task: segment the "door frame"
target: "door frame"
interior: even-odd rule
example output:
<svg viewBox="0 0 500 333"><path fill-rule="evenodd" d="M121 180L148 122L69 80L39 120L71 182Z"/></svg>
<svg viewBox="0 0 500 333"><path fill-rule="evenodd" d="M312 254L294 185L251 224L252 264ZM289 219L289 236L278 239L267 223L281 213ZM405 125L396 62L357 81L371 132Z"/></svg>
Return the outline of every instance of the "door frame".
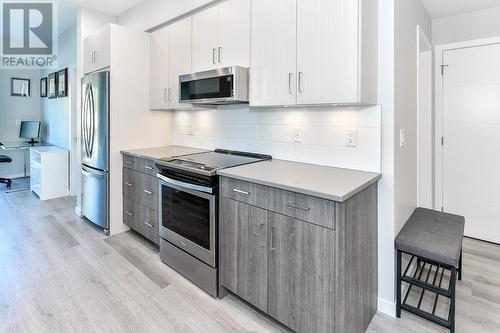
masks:
<svg viewBox="0 0 500 333"><path fill-rule="evenodd" d="M443 58L444 52L449 51L475 47L484 46L495 44L500 44L500 36L485 38L460 42L436 45L434 50L435 78L435 147L435 200L434 205L436 209L441 210L443 209L443 146L441 142L444 133L444 124L443 95L444 91L443 86L443 77L441 74L441 65L443 65Z"/></svg>

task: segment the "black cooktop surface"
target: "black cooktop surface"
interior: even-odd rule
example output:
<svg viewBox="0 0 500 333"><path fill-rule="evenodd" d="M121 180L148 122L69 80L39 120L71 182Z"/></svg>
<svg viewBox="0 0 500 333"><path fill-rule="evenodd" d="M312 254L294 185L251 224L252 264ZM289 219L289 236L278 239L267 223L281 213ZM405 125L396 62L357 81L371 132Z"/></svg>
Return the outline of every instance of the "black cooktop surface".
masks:
<svg viewBox="0 0 500 333"><path fill-rule="evenodd" d="M193 170L191 171L207 174L213 174L218 170L231 167L238 166L261 161L273 158L268 155L258 154L236 151L218 149L212 152L198 153L170 159L162 159L165 161L164 165L185 170Z"/></svg>

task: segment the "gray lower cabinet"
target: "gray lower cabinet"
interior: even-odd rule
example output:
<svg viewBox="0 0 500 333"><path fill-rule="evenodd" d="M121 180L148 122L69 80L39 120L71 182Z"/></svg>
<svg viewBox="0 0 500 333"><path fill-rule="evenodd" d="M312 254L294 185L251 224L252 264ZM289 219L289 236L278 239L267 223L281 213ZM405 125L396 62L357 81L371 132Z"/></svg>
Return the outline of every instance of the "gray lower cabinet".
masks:
<svg viewBox="0 0 500 333"><path fill-rule="evenodd" d="M220 285L280 322L297 332L342 332L361 333L365 331L377 309L377 185L374 184L342 203L290 193L274 188L221 177L219 227ZM307 211L298 213L293 209L289 211L283 208L291 204L307 207Z"/></svg>
<svg viewBox="0 0 500 333"><path fill-rule="evenodd" d="M268 283L268 314L297 332L334 332L334 327L334 278L335 274L334 260L335 238L334 231L282 215L271 212L269 220L269 234Z"/></svg>
<svg viewBox="0 0 500 333"><path fill-rule="evenodd" d="M153 161L133 156L124 155L123 174L123 222L132 229L150 240L156 244L159 244L159 219L158 215L157 190L156 169Z"/></svg>
<svg viewBox="0 0 500 333"><path fill-rule="evenodd" d="M221 221L219 234L221 238L220 274L221 284L251 304L263 311L267 311L267 268L268 248L267 244L268 214L266 210L222 197L220 204L220 212L219 217Z"/></svg>

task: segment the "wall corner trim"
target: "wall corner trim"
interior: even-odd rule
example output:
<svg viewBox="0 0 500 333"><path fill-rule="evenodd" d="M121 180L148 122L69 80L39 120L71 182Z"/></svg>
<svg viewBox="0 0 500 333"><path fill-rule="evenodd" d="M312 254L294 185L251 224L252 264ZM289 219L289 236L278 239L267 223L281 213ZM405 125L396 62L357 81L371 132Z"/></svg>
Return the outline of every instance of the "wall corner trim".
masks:
<svg viewBox="0 0 500 333"><path fill-rule="evenodd" d="M379 311L394 318L396 317L396 305L395 301L388 301L384 299L379 297L378 300L378 311Z"/></svg>

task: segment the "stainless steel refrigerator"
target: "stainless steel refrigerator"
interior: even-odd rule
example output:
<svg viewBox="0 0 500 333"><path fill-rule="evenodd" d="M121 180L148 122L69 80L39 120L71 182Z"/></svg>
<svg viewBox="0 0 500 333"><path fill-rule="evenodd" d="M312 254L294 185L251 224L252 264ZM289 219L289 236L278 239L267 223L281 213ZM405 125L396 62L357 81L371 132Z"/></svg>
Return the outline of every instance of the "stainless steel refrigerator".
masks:
<svg viewBox="0 0 500 333"><path fill-rule="evenodd" d="M82 150L81 162L82 183L81 210L82 216L103 229L106 234L109 234L109 71L103 71L85 75L82 79L81 138Z"/></svg>

